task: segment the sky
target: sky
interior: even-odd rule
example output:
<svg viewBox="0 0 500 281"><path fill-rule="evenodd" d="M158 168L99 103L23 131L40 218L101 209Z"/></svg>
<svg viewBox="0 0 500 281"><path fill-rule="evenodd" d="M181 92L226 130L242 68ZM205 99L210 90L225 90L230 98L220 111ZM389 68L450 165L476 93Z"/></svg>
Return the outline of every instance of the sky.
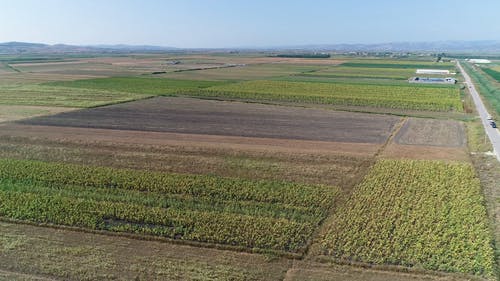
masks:
<svg viewBox="0 0 500 281"><path fill-rule="evenodd" d="M213 0L23 0L0 0L0 42L20 41L54 44L59 43L79 45L119 44L169 46L185 48L256 47L273 47L324 44L439 41L452 40L500 40L500 0L421 0L417 1L401 0Z"/></svg>

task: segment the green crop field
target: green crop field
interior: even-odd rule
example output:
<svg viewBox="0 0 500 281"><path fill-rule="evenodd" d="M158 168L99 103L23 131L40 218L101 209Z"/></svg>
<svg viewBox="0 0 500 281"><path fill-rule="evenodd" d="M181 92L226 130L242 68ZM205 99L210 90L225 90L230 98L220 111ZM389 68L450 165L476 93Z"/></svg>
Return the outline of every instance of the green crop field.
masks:
<svg viewBox="0 0 500 281"><path fill-rule="evenodd" d="M46 83L49 86L58 86L74 88L79 88L132 93L147 95L162 95L174 93L180 90L194 90L223 84L223 82L190 80L179 80L156 78L124 77L116 77L112 78L104 78L69 81L54 82Z"/></svg>
<svg viewBox="0 0 500 281"><path fill-rule="evenodd" d="M477 83L478 89L481 95L485 97L489 106L495 111L497 116L500 116L500 87L495 82L487 77L489 76L480 71L475 70L471 67L469 63L464 63L463 66L472 79Z"/></svg>
<svg viewBox="0 0 500 281"><path fill-rule="evenodd" d="M379 264L391 264L435 270L458 272L481 275L489 277L493 276L494 266L494 256L484 201L479 180L472 166L466 163L447 164L443 162L407 160L380 160L369 173L361 184L355 188L354 193L345 205L336 211L336 215L322 241L323 253L342 260L348 260Z"/></svg>
<svg viewBox="0 0 500 281"><path fill-rule="evenodd" d="M301 76L312 77L316 77L333 78L337 77L356 78L380 78L389 79L406 80L415 75L415 69L384 68L358 67L348 67L341 66L337 67L333 67L315 72L305 73L301 74Z"/></svg>
<svg viewBox="0 0 500 281"><path fill-rule="evenodd" d="M305 249L312 234L334 204L338 189L320 185L308 185L269 181L254 181L210 176L169 174L98 167L4 159L0 161L0 216L12 219L109 231L153 235L173 239L222 244L241 248L269 250L296 253Z"/></svg>
<svg viewBox="0 0 500 281"><path fill-rule="evenodd" d="M277 81L249 81L240 83L212 87L199 91L189 92L190 95L255 100L298 102L320 104L363 106L436 111L462 111L459 89L455 88L435 88L412 86L393 86L350 84L318 83Z"/></svg>
<svg viewBox="0 0 500 281"><path fill-rule="evenodd" d="M157 78L121 77L114 78L103 78L68 81L47 82L42 84L26 83L0 83L0 105L28 105L45 106L78 107L85 108L141 99L157 95L165 95L174 93L181 90L194 90L221 84L223 82L180 80L173 80Z"/></svg>
<svg viewBox="0 0 500 281"><path fill-rule="evenodd" d="M494 69L490 68L482 68L483 71L489 75L494 79L499 82L500 82L500 72Z"/></svg>
<svg viewBox="0 0 500 281"><path fill-rule="evenodd" d="M35 84L28 84L13 83L11 84L0 84L0 105L22 105L45 106L72 107L79 107L83 108L135 100L152 96L147 94L101 90L41 85Z"/></svg>

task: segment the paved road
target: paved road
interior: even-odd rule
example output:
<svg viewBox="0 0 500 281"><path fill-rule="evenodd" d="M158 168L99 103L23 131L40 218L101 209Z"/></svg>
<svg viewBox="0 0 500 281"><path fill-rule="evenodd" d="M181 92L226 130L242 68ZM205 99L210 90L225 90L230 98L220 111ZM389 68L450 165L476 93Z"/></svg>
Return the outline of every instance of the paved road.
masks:
<svg viewBox="0 0 500 281"><path fill-rule="evenodd" d="M485 107L469 75L465 71L458 61L456 66L458 66L465 79L465 82L469 89L472 96L478 112L481 119L486 132L492 144L496 157L500 162L500 133L498 130L491 127L487 119L489 115L490 116Z"/></svg>

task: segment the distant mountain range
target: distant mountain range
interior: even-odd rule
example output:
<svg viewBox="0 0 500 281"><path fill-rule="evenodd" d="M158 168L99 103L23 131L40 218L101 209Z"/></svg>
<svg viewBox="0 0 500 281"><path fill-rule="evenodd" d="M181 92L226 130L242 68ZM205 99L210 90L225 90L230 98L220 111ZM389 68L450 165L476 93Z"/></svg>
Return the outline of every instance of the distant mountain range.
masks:
<svg viewBox="0 0 500 281"><path fill-rule="evenodd" d="M61 53L88 53L105 52L111 53L144 52L162 52L176 50L177 48L169 47L142 45L138 46L132 45L124 45L120 44L116 45L95 45L83 46L60 44L50 45L37 43L15 42L8 42L6 43L0 43L0 54L11 54L34 53L42 54Z"/></svg>
<svg viewBox="0 0 500 281"><path fill-rule="evenodd" d="M492 41L450 41L428 42L395 42L375 44L346 44L324 45L309 46L309 48L323 50L346 51L383 52L449 52L458 53L462 52L467 53L500 53L500 41Z"/></svg>
<svg viewBox="0 0 500 281"><path fill-rule="evenodd" d="M311 51L324 52L328 51L347 52L434 52L473 53L481 53L496 54L500 53L500 41L442 41L440 42L398 42L374 44L335 44L313 45L289 46L267 47L227 48L219 48L215 49L205 48L196 48L186 49L170 47L143 45L94 45L82 46L59 44L52 45L36 43L14 42L0 43L0 54L12 54L35 53L45 54L56 53L128 53L151 52L193 51L220 50L250 51L254 50L265 51L277 51L281 50L296 51Z"/></svg>

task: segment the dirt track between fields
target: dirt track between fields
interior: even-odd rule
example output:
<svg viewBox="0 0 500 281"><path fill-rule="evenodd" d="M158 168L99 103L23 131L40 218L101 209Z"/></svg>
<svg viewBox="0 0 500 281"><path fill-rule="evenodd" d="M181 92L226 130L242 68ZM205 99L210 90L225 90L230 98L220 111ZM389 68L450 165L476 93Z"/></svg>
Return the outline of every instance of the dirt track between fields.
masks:
<svg viewBox="0 0 500 281"><path fill-rule="evenodd" d="M145 100L64 113L21 121L23 124L34 125L107 129L174 133L242 137L283 139L353 143L372 143L381 144L385 142L393 128L400 118L391 116L342 112L327 110L277 106L236 102L229 102L183 98L174 98L161 97Z"/></svg>

